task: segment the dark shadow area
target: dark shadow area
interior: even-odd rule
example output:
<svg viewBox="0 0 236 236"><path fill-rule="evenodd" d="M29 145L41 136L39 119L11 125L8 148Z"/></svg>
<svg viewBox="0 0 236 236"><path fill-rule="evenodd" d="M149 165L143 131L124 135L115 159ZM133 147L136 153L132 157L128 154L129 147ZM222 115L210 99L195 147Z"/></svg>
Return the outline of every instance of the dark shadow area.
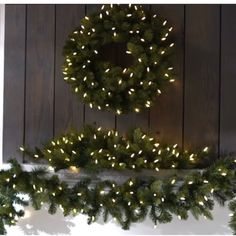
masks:
<svg viewBox="0 0 236 236"><path fill-rule="evenodd" d="M129 54L126 53L127 49L126 43L111 43L103 46L99 49L100 55L99 60L106 61L111 63L114 65L124 68L130 67L133 63L133 56Z"/></svg>

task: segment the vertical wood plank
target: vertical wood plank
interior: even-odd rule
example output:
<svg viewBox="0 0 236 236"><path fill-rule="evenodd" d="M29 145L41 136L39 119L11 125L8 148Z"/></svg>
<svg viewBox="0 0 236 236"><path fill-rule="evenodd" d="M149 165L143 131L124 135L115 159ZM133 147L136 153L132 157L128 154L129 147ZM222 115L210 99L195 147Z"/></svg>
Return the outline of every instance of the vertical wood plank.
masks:
<svg viewBox="0 0 236 236"><path fill-rule="evenodd" d="M105 111L102 111L95 108L91 109L86 103L85 108L85 123L88 124L92 124L96 123L96 124L105 128L109 128L110 129L115 128L115 117L114 113ZM86 7L86 14L89 14L100 9L102 5L93 4L91 5L88 4ZM111 54L112 56L116 56Z"/></svg>
<svg viewBox="0 0 236 236"><path fill-rule="evenodd" d="M80 25L80 20L84 17L85 11L85 5L80 4L78 5L56 5L56 40L55 63L55 135L58 135L67 131L71 128L80 128L83 123L84 111L83 104L75 94L71 91L71 87L63 81L62 67L64 60L62 53L65 42L67 40L68 36L74 29Z"/></svg>
<svg viewBox="0 0 236 236"><path fill-rule="evenodd" d="M141 128L143 131L148 132L149 128L149 109L145 109L140 112L141 113L136 113L133 111L129 112L131 113L125 114L117 115L117 120L116 125L117 130L124 134L128 131L133 129L136 128ZM117 53L117 61L123 61L124 65L129 65L123 67L127 67L133 63L129 60L132 60L132 58L128 57L123 57L123 55L118 52ZM148 10L149 8L150 10L150 5L146 4L143 4L143 8Z"/></svg>
<svg viewBox="0 0 236 236"><path fill-rule="evenodd" d="M220 5L186 5L186 35L185 76L185 100L184 133L184 143L186 148L190 147L193 148L207 146L214 148L217 153L218 148L218 134L219 112L219 108L218 104L219 100L219 59L220 53L219 49L220 45Z"/></svg>
<svg viewBox="0 0 236 236"><path fill-rule="evenodd" d="M174 144L176 143L180 146L182 146L182 136L183 114L183 87L184 49L184 5L152 5L152 11L158 15L164 20L167 19L169 25L173 27L173 33L172 31L173 41L175 44L175 48L173 54L173 66L175 71L176 77L175 83L170 84L165 88L163 93L158 97L154 106L150 108L150 132L157 135L158 139L163 143Z"/></svg>
<svg viewBox="0 0 236 236"><path fill-rule="evenodd" d="M236 57L236 50L235 46L236 36L236 17L235 19L236 11L236 5L222 5L222 22L221 53L222 62L221 65L221 104L220 115L221 119L220 126L220 152L236 152L236 112L235 107L236 95L235 91L236 85L236 69L235 65Z"/></svg>
<svg viewBox="0 0 236 236"><path fill-rule="evenodd" d="M27 44L26 77L26 92L25 117L26 121L25 132L25 137L26 145L32 148L37 145L38 147L44 142L52 138L53 134L53 111L54 77L54 48L55 26L55 5L27 5Z"/></svg>
<svg viewBox="0 0 236 236"><path fill-rule="evenodd" d="M6 5L5 10L5 51L4 74L4 109L3 142L3 158L4 162L11 158L17 158L18 161L22 162L22 154L17 151L23 143L24 139L24 96L25 74L25 35L26 5Z"/></svg>

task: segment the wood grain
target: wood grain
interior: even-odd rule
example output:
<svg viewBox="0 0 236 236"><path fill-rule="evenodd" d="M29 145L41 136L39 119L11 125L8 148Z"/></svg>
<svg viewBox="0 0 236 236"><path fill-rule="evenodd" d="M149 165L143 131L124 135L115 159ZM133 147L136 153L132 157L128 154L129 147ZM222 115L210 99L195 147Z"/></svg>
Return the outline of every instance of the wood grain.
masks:
<svg viewBox="0 0 236 236"><path fill-rule="evenodd" d="M194 148L206 146L213 147L217 153L218 145L218 134L219 112L219 77L220 35L220 5L186 5L186 36L185 40L186 44L185 67L185 102L184 131L184 144L186 148Z"/></svg>
<svg viewBox="0 0 236 236"><path fill-rule="evenodd" d="M176 143L180 146L182 146L182 137L183 115L183 85L184 75L183 76L184 65L184 5L152 5L152 11L162 18L168 21L169 25L173 27L173 31L172 33L175 46L173 58L173 64L175 76L175 83L169 84L164 90L163 94L158 97L154 106L150 110L150 132L157 135L158 139L163 143L174 144Z"/></svg>
<svg viewBox="0 0 236 236"><path fill-rule="evenodd" d="M62 53L65 42L68 36L76 27L80 25L80 20L84 17L85 11L85 5L79 4L81 5L56 5L56 40L55 63L55 125L55 135L61 134L73 128L79 129L83 123L84 111L84 104L80 101L79 97L75 95L70 86L63 81L62 67L64 60Z"/></svg>
<svg viewBox="0 0 236 236"><path fill-rule="evenodd" d="M24 144L24 100L25 72L25 51L26 29L25 25L26 17L26 5L6 5L5 10L5 50L4 73L4 111L3 142L3 159L5 162L9 159L15 157L18 161L23 162L22 154L18 151L20 146Z"/></svg>
<svg viewBox="0 0 236 236"><path fill-rule="evenodd" d="M53 102L54 86L54 49L55 27L55 5L27 5L27 49L26 72L26 89L25 120L26 124L25 129L25 137L26 145L32 148L37 145L38 147L44 142L51 139L53 136L53 108L54 100Z"/></svg>
<svg viewBox="0 0 236 236"><path fill-rule="evenodd" d="M222 28L221 39L222 37L221 46L221 56L222 60L221 67L221 106L220 115L221 119L220 126L220 152L236 152L236 111L235 107L236 95L235 91L236 85L236 68L235 64L236 58L236 50L235 46L236 38L236 23L235 25L236 5L222 5Z"/></svg>

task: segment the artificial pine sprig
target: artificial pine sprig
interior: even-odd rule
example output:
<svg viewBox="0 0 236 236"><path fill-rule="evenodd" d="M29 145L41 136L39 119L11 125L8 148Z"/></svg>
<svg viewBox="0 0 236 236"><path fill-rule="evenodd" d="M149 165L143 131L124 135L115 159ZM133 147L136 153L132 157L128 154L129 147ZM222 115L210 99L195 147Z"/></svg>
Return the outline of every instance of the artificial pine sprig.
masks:
<svg viewBox="0 0 236 236"><path fill-rule="evenodd" d="M187 151L183 151L176 145L169 146L160 144L155 138L141 131L139 128L132 131L126 136L119 135L118 131L110 130L102 130L101 127L97 128L94 126L86 125L81 132L74 131L57 138L44 145L41 149L37 148L33 151L29 150L26 148L21 148L22 151L33 159L45 159L57 170L72 167L81 168L92 171L100 171L103 169L124 170L129 169L139 171L139 170L148 169L159 171L161 169L179 169L200 168L205 167L210 164L208 160L214 160L212 159L207 147L197 153Z"/></svg>
<svg viewBox="0 0 236 236"><path fill-rule="evenodd" d="M109 215L121 225L123 229L128 229L131 223L144 220L149 215L156 226L159 223L166 223L171 221L173 215L177 215L180 220L186 220L190 211L197 220L201 216L212 219L211 211L214 205L214 200L218 201L220 196L225 197L219 201L234 200L236 194L236 159L230 158L225 158L217 161L207 169L200 171L195 171L183 177L173 176L167 179L162 180L154 178L144 180L137 178L132 178L122 184L118 184L114 181L108 180L95 183L88 179L81 179L77 184L70 186L65 182L60 180L56 175L51 176L43 169L36 169L30 172L25 172L16 160L11 161L11 169L0 171L0 200L2 206L0 210L0 227L1 233L5 233L5 225L11 225L16 223L18 217L23 215L23 212L17 212L14 207L14 203L24 205L28 204L17 196L20 194L25 194L29 196L30 202L37 211L45 203L49 204L49 213L54 214L59 206L62 209L65 215L71 214L76 215L80 213L87 215L89 224L97 220L101 214L106 222ZM234 213L230 222L230 226L235 230L235 213ZM231 211L235 212L235 201L229 204Z"/></svg>
<svg viewBox="0 0 236 236"><path fill-rule="evenodd" d="M229 215L231 218L229 224L229 225L233 231L234 235L236 235L236 200L232 200L229 204L229 209L233 212Z"/></svg>

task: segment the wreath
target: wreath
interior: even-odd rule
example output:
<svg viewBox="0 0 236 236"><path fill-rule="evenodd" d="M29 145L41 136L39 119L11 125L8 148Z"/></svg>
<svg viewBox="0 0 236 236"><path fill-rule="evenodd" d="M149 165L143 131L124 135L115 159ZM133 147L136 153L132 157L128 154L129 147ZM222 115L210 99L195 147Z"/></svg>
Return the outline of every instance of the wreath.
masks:
<svg viewBox="0 0 236 236"><path fill-rule="evenodd" d="M173 68L170 61L171 50L174 45L169 35L173 27L169 27L166 20L163 20L140 6L132 5L126 7L118 5L110 5L108 6L103 6L100 11L94 13L82 19L80 27L73 31L70 35L64 47L65 62L63 68L64 80L72 86L74 92L79 94L85 103L88 103L91 108L95 107L99 109L114 111L118 114L130 112L137 112L146 107L151 107L157 95L161 93L164 84L174 81L173 74ZM119 44L125 43L127 47L126 53L133 57L133 64L127 68L123 68L101 58L100 55L103 47L112 43Z"/></svg>

